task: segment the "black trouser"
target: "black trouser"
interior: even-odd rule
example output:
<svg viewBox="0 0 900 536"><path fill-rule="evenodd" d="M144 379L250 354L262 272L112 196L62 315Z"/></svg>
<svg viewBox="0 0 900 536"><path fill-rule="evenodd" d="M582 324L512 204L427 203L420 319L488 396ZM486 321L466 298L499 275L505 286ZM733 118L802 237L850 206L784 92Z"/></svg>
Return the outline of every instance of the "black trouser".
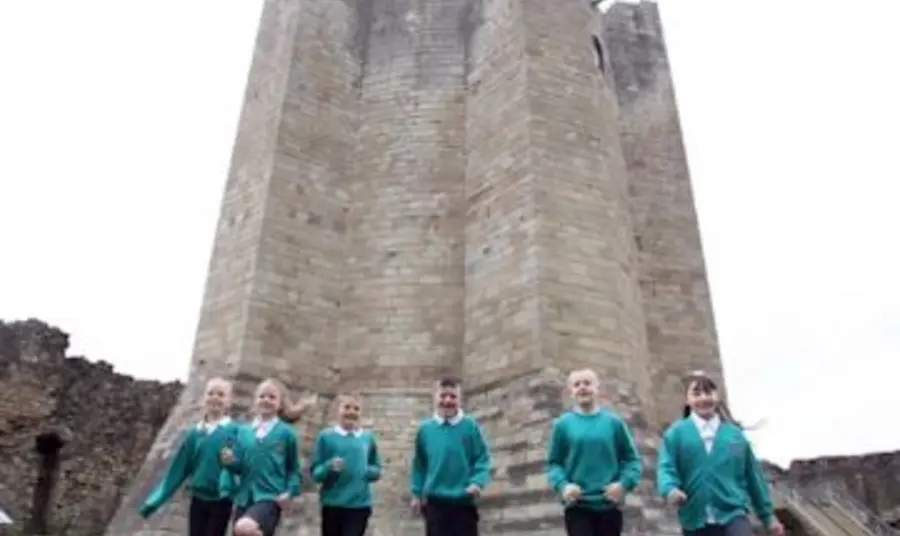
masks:
<svg viewBox="0 0 900 536"><path fill-rule="evenodd" d="M478 536L479 514L476 505L469 503L455 502L429 498L425 501L424 512L426 528L426 536Z"/></svg>
<svg viewBox="0 0 900 536"><path fill-rule="evenodd" d="M239 507L235 509L234 519L236 521L243 517L251 518L256 522L264 536L274 536L280 522L281 512L281 508L275 501L269 500L256 502L245 508Z"/></svg>
<svg viewBox="0 0 900 536"><path fill-rule="evenodd" d="M232 502L228 499L210 501L192 497L189 508L189 536L225 536L232 511Z"/></svg>
<svg viewBox="0 0 900 536"><path fill-rule="evenodd" d="M564 517L567 536L621 536L623 529L623 515L621 511L615 508L603 510L595 510L578 506L573 506L566 509Z"/></svg>
<svg viewBox="0 0 900 536"><path fill-rule="evenodd" d="M371 513L371 508L351 508L323 506L321 512L321 532L322 536L364 536Z"/></svg>
<svg viewBox="0 0 900 536"><path fill-rule="evenodd" d="M741 516L724 525L708 525L698 530L688 531L686 530L682 532L686 536L753 536L754 534L752 527L747 517Z"/></svg>

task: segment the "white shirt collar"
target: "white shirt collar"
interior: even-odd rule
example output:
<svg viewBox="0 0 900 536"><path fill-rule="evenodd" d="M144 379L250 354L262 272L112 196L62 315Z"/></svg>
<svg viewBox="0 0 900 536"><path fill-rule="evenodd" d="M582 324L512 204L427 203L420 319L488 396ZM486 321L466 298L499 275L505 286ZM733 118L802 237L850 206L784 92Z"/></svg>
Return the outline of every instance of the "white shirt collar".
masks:
<svg viewBox="0 0 900 536"><path fill-rule="evenodd" d="M277 417L264 421L257 416L253 421L253 427L256 431L256 436L258 438L267 436L272 430L278 422L278 418Z"/></svg>
<svg viewBox="0 0 900 536"><path fill-rule="evenodd" d="M454 426L458 424L463 420L464 416L464 412L460 408L454 416L448 419L436 413L435 413L433 418L440 424L448 424Z"/></svg>
<svg viewBox="0 0 900 536"><path fill-rule="evenodd" d="M340 425L335 425L333 430L340 435L345 436L351 435L357 437L361 435L363 431L360 427L356 429L351 431L346 429Z"/></svg>
<svg viewBox="0 0 900 536"><path fill-rule="evenodd" d="M584 411L579 405L575 405L572 410L574 412L581 415L595 415L601 412L603 408L599 405L595 405L594 409L590 411Z"/></svg>
<svg viewBox="0 0 900 536"><path fill-rule="evenodd" d="M705 419L696 414L696 413L691 412L691 419L699 429L704 430L709 430L713 431L717 430L720 424L721 420L718 414L714 414L710 419Z"/></svg>
<svg viewBox="0 0 900 536"><path fill-rule="evenodd" d="M231 418L229 416L225 416L216 421L209 421L203 420L198 423L197 426L198 429L209 433L213 431L220 426L226 425L231 422Z"/></svg>

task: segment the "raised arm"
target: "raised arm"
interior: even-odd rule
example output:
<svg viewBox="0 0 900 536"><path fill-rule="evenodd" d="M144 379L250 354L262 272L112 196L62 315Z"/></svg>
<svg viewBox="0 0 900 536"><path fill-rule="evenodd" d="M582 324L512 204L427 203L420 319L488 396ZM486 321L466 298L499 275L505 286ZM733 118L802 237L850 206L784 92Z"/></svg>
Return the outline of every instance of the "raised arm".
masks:
<svg viewBox="0 0 900 536"><path fill-rule="evenodd" d="M317 436L314 447L311 468L311 476L313 481L317 483L323 483L327 478L330 472L329 462L331 457L323 432Z"/></svg>
<svg viewBox="0 0 900 536"><path fill-rule="evenodd" d="M148 496L140 509L140 514L145 517L150 516L171 498L193 471L193 461L195 449L195 435L193 430L188 430L183 436L178 449L167 468L160 482Z"/></svg>

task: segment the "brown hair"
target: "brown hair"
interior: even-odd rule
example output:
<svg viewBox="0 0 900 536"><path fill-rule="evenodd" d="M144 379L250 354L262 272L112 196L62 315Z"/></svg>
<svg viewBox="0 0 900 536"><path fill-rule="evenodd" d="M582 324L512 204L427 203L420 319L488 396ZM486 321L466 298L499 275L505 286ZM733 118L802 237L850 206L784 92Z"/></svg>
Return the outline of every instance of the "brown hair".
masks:
<svg viewBox="0 0 900 536"><path fill-rule="evenodd" d="M258 389L267 384L275 387L279 394L279 408L277 413L278 418L288 423L294 423L298 421L315 405L317 396L314 396L292 403L287 396L287 390L283 383L278 380L273 378L269 378L260 383Z"/></svg>
<svg viewBox="0 0 900 536"><path fill-rule="evenodd" d="M693 371L685 377L684 386L686 392L693 387L698 390L705 393L711 393L718 390L716 382L702 371ZM720 400L717 406L716 410L722 420L729 422L743 429L745 428L742 423L734 419L725 402ZM692 409L687 403L683 408L683 417L686 418L690 416Z"/></svg>
<svg viewBox="0 0 900 536"><path fill-rule="evenodd" d="M457 388L461 388L462 383L460 379L456 377L450 376L445 376L438 380L437 384L437 388L441 389L445 389L450 388L450 389Z"/></svg>

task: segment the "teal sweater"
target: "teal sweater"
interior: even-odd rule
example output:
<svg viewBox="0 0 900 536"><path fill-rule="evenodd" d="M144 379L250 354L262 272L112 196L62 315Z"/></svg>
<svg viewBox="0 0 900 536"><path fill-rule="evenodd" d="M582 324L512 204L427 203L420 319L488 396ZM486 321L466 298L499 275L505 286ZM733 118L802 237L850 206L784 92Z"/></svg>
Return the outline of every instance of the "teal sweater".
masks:
<svg viewBox="0 0 900 536"><path fill-rule="evenodd" d="M351 508L366 508L372 505L371 482L379 480L381 473L381 463L374 434L363 430L355 431L352 435L340 428L335 427L324 430L317 437L313 457L311 474L314 481L321 484L320 491L320 504L324 506ZM343 466L339 472L333 471L328 463L334 458L343 458Z"/></svg>
<svg viewBox="0 0 900 536"><path fill-rule="evenodd" d="M223 470L219 460L221 449L235 443L239 428L237 424L229 420L218 425L211 433L207 433L200 425L194 425L184 431L183 438L177 451L158 485L149 495L139 510L144 517L151 515L173 496L186 480L190 479L188 488L192 496L206 500L216 500L229 497L234 490L234 482L228 472Z"/></svg>
<svg viewBox="0 0 900 536"><path fill-rule="evenodd" d="M547 458L548 479L551 487L560 494L566 484L577 484L582 490L581 499L568 506L576 505L599 510L611 508L617 506L602 496L607 485L617 482L623 486L626 492L634 489L639 481L641 473L641 459L626 423L617 415L606 409L590 414L568 412L559 417L553 424Z"/></svg>
<svg viewBox="0 0 900 536"><path fill-rule="evenodd" d="M698 530L707 524L710 511L718 524L725 524L734 519L747 514L751 506L763 523L768 526L773 519L773 506L761 467L741 429L734 424L722 421L716 433L711 451L707 453L697 426L691 418L684 418L672 424L665 433L658 454L657 482L659 493L665 498L674 489L679 489L687 495L687 502L678 509L679 520L684 530Z"/></svg>
<svg viewBox="0 0 900 536"><path fill-rule="evenodd" d="M421 422L416 434L413 459L410 478L411 492L414 497L439 499L467 503L473 500L465 491L468 486L474 484L483 490L491 480L491 461L489 449L479 426L475 420L466 415L451 422L441 421L432 417Z"/></svg>
<svg viewBox="0 0 900 536"><path fill-rule="evenodd" d="M298 435L292 426L276 418L275 424L263 438L258 439L253 425L245 424L240 427L234 461L228 465L228 469L238 477L238 486L234 498L235 504L242 508L261 501L272 500L285 493L292 497L300 496L301 484Z"/></svg>

